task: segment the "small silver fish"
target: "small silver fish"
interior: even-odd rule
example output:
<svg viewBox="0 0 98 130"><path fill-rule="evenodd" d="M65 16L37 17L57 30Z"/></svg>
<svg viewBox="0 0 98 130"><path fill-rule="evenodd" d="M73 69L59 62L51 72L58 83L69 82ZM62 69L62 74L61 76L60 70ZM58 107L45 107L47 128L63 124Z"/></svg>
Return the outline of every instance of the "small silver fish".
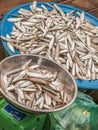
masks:
<svg viewBox="0 0 98 130"><path fill-rule="evenodd" d="M24 18L8 18L7 21L14 22L16 22L22 20Z"/></svg>

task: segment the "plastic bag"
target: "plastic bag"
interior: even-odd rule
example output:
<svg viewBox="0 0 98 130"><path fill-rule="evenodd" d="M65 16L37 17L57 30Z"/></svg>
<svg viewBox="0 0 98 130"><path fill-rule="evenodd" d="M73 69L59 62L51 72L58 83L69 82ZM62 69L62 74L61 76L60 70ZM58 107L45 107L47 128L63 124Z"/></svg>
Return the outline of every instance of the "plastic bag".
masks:
<svg viewBox="0 0 98 130"><path fill-rule="evenodd" d="M61 111L52 113L54 114L54 120L55 126L54 130L98 130L98 105L96 105L93 101L91 97L81 92L79 92L77 98L73 104L66 109L65 109Z"/></svg>

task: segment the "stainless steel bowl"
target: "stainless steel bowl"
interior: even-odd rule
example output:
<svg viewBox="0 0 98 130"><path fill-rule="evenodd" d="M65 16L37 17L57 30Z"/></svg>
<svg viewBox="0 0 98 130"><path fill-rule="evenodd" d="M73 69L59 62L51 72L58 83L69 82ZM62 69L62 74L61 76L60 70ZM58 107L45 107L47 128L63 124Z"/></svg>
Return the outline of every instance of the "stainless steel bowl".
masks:
<svg viewBox="0 0 98 130"><path fill-rule="evenodd" d="M48 69L48 70L54 72L52 71L57 71L58 73L58 77L61 82L65 84L65 89L67 93L71 96L71 98L70 102L66 105L59 108L58 108L51 110L41 110L29 108L23 105L18 103L19 102L14 101L10 98L8 96L5 92L4 89L5 85L4 87L1 81L0 84L1 82L1 87L0 89L1 93L7 101L16 107L24 111L32 113L45 113L52 112L56 111L61 110L71 105L75 99L77 94L77 87L76 83L74 79L68 71L56 63L41 56L25 54L19 54L21 55L16 55L6 58L2 61L1 60L0 67L0 81L1 79L1 74L6 74L8 72L21 67L25 62L31 59L34 64L41 64L39 65Z"/></svg>

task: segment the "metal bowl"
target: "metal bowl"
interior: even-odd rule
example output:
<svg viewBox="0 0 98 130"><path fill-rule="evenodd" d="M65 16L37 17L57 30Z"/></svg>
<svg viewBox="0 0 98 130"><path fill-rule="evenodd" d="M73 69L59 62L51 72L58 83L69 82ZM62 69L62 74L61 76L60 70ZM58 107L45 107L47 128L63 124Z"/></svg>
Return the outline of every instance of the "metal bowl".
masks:
<svg viewBox="0 0 98 130"><path fill-rule="evenodd" d="M41 110L37 109L29 108L21 104L16 101L14 101L5 93L4 88L5 87L2 83L1 81L1 87L0 89L1 93L7 101L16 107L24 111L32 113L45 113L52 112L56 111L61 110L71 105L75 99L77 95L77 87L76 83L74 79L69 72L56 63L48 59L41 56L25 54L21 54L19 55L15 55L7 58L2 61L1 60L0 67L0 81L1 79L1 74L5 74L8 73L8 72L21 67L25 62L31 59L34 64L38 64L42 67L44 67L50 71L57 71L58 73L58 78L61 82L65 84L65 90L69 95L71 98L68 104L63 106L62 104L62 107L51 110Z"/></svg>

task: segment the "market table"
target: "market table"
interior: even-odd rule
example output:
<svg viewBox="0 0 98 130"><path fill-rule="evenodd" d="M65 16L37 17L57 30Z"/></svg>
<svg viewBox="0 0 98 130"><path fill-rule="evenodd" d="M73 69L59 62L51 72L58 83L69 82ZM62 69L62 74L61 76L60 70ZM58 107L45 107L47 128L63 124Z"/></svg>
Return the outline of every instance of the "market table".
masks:
<svg viewBox="0 0 98 130"><path fill-rule="evenodd" d="M98 17L98 0L84 0L86 1L82 0L54 0L51 2L56 2L69 5L82 9L92 14L97 17ZM17 6L25 3L32 2L32 0L12 0L14 1L8 0L0 0L0 18L2 21L2 18L6 12L13 8ZM90 95L94 98L95 102L97 102L98 104L98 96L95 95L98 95L98 91L94 90L93 91L91 90L87 93ZM0 44L0 53L1 53L0 57L0 61L5 58L5 52L2 46L2 44ZM52 0L47 0L45 1L49 2ZM39 1L43 1L45 0L41 0ZM40 0L36 0L38 1Z"/></svg>

